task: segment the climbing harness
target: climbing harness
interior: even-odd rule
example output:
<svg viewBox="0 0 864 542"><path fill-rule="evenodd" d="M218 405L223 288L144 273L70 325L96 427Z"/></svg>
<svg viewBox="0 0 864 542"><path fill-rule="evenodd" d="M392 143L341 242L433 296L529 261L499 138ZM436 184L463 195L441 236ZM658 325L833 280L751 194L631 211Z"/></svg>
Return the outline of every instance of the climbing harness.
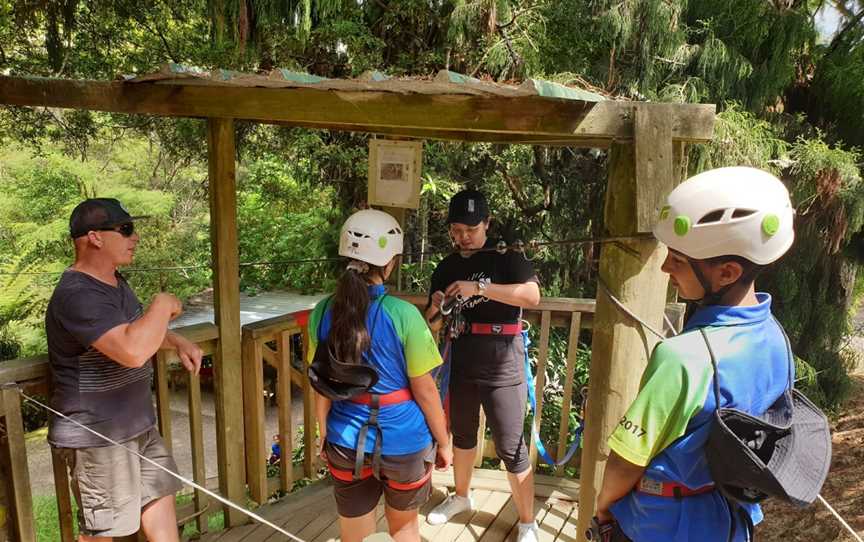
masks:
<svg viewBox="0 0 864 542"><path fill-rule="evenodd" d="M15 383L2 385L3 389L12 389L18 392L22 398L54 415L64 419L79 427L110 444L121 448L149 464L163 471L186 485L190 486L229 507L297 542L304 542L303 540L279 526L256 514L237 505L216 493L178 474L116 441L78 422L55 410L23 392Z"/></svg>
<svg viewBox="0 0 864 542"><path fill-rule="evenodd" d="M463 300L460 295L452 298L445 299L438 314L432 318L433 322L441 317L445 318L442 352L443 364L435 375L445 407L449 405L447 394L448 390L453 341L466 333L477 335L522 336L524 347L524 368L527 385L528 405L531 418L532 438L540 456L544 462L553 467L567 464L581 445L581 439L584 428L584 410L587 399L587 387L581 390L580 422L575 431L575 437L562 458L556 460L551 457L539 434L539 427L535 420L540 417L537 412L535 387L536 379L531 368L529 353L530 340L529 335L529 327L523 327L522 323L469 323L462 314Z"/></svg>

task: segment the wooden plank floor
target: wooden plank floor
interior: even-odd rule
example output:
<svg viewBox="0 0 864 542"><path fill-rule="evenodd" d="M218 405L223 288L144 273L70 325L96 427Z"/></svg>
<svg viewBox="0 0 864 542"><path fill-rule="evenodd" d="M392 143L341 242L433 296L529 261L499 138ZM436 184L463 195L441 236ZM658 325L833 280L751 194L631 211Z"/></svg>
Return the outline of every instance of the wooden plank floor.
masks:
<svg viewBox="0 0 864 542"><path fill-rule="evenodd" d="M433 526L426 523L425 518L429 511L444 499L448 488L452 488L452 475L436 473L433 479L434 490L431 498L420 511L420 523L421 539L425 542L497 542L515 540L518 520L504 471L476 470L471 483L476 510L457 516L445 525ZM334 542L339 540L339 527L332 487L328 481L321 481L301 490L276 503L259 508L256 513L277 524L306 542ZM576 542L576 498L578 494L578 482L546 476L536 476L536 518L540 531L540 542ZM263 525L249 524L208 534L202 540L209 541L230 542L242 540L252 542L280 542L284 536ZM376 511L378 532L386 532L387 527L382 500Z"/></svg>

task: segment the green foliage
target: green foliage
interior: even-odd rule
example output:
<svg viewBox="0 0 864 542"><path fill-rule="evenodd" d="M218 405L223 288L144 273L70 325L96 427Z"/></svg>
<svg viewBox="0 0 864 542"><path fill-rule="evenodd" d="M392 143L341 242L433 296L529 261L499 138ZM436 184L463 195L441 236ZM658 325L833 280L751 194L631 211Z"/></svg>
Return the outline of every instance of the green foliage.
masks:
<svg viewBox="0 0 864 542"><path fill-rule="evenodd" d="M428 76L445 67L483 79L512 80L539 76L624 97L677 102L712 102L720 104L714 143L690 149L690 173L717 166L748 164L777 172L792 189L799 212L798 242L777 272L766 273L761 284L775 295L775 308L792 333L797 352L817 370L817 384L830 404L843 387L840 353L857 263L849 263L864 219L860 156L852 147L864 145L864 67L861 14L844 14L839 31L828 43L819 43L813 14L822 2L790 2L691 0L593 0L587 3L552 0L423 0L352 2L333 0L206 0L145 3L117 0L34 2L0 0L0 68L4 73L101 79L153 71L165 62L264 73L281 66L327 77L352 77L374 68L393 76ZM194 266L183 270L128 274L143 301L162 289L185 295L205 289L210 283L204 122L188 119L156 119L97 113L5 107L0 112L0 341L26 354L42 349L41 316L57 275L28 275L59 272L73 257L64 224L73 203L89 195L113 195L155 216L143 225L136 267ZM406 244L412 252L449 250L450 244L443 222L447 197L466 185L487 191L494 211L493 236L544 241L603 235L606 154L600 150L429 142L424 147L424 194L421 209L408 215ZM335 234L345 216L366 204L367 136L238 123L239 202L241 259L246 262L328 257L336 253ZM545 295L594 296L597 246L564 244L533 254ZM266 288L327 289L333 281L335 266L311 264L244 266L240 285L250 291ZM439 254L404 258L403 284L422 293Z"/></svg>

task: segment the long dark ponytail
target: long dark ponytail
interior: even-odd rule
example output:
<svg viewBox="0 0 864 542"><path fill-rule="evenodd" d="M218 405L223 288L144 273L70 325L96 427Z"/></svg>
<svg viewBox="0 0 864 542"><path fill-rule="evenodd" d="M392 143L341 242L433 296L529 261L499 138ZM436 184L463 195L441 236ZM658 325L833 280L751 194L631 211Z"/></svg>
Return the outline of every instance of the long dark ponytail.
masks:
<svg viewBox="0 0 864 542"><path fill-rule="evenodd" d="M345 363L359 364L362 360L362 354L369 348L371 341L366 325L367 314L371 301L368 290L369 284L367 276L374 273L382 274L380 268L367 264L362 265L368 265L369 271L362 273L352 265L346 270L338 280L332 303L332 326L327 340L338 360Z"/></svg>

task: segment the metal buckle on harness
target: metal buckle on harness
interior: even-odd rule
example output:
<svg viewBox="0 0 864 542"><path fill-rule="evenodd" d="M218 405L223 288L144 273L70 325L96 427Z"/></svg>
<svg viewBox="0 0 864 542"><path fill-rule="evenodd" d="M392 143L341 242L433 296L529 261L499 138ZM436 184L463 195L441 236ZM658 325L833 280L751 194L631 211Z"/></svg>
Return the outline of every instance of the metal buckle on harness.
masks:
<svg viewBox="0 0 864 542"><path fill-rule="evenodd" d="M639 482L638 487L641 492L653 495L662 496L663 494L663 483L659 481L648 478L643 476Z"/></svg>

